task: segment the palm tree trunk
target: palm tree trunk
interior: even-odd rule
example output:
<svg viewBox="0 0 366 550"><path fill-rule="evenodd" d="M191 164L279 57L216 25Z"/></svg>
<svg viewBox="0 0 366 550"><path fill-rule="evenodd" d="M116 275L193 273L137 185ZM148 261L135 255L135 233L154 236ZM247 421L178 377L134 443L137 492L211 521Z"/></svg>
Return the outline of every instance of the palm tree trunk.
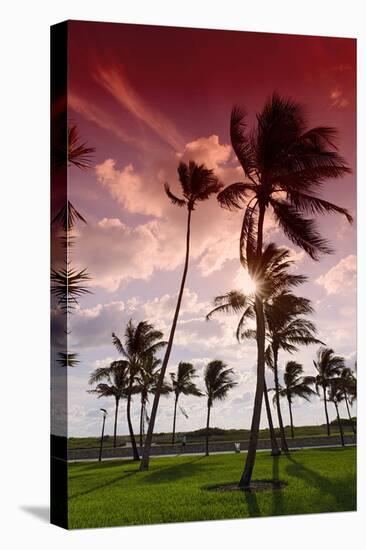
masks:
<svg viewBox="0 0 366 550"><path fill-rule="evenodd" d="M244 488L249 488L254 467L256 455L263 397L265 376L265 321L263 303L262 299L256 294L255 300L256 322L257 358L257 375L256 388L253 411L248 449L244 470L239 483L239 487ZM261 205L259 211L258 225L257 248L256 254L258 262L262 256L263 238L263 228L265 209L264 205Z"/></svg>
<svg viewBox="0 0 366 550"><path fill-rule="evenodd" d="M346 392L344 392L344 396L347 410L348 414L348 415L352 429L354 434L356 434L356 428L352 420L352 418L349 407L348 398Z"/></svg>
<svg viewBox="0 0 366 550"><path fill-rule="evenodd" d="M144 404L143 399L141 399L140 416L140 448L142 448L143 442L143 422L144 408Z"/></svg>
<svg viewBox="0 0 366 550"><path fill-rule="evenodd" d="M278 446L277 440L275 434L273 423L271 410L268 396L268 392L267 388L266 381L264 381L264 396L268 422L270 434L271 446L271 455L274 456L278 456L282 453L281 452Z"/></svg>
<svg viewBox="0 0 366 550"><path fill-rule="evenodd" d="M152 439L160 396L173 343L176 328L186 279L189 261L190 236L191 215L192 211L189 207L188 211L186 239L186 251L184 268L179 293L172 325L169 338L168 343L162 365L152 407L151 414L144 446L142 460L140 466L140 471L148 470L149 466L149 462Z"/></svg>
<svg viewBox="0 0 366 550"><path fill-rule="evenodd" d="M207 413L206 432L206 450L205 455L208 456L209 456L209 430L210 416L210 412L211 406L209 402L208 401L207 409Z"/></svg>
<svg viewBox="0 0 366 550"><path fill-rule="evenodd" d="M118 414L119 402L119 398L116 397L115 402L115 410L114 429L114 434L113 447L116 448L117 444L117 426Z"/></svg>
<svg viewBox="0 0 366 550"><path fill-rule="evenodd" d="M129 392L127 400L127 418L130 437L133 453L133 460L138 461L140 460L139 454L134 434L133 429L131 418L131 383L130 385Z"/></svg>
<svg viewBox="0 0 366 550"><path fill-rule="evenodd" d="M324 385L323 386L323 396L325 411L326 420L327 428L327 435L330 436L330 426L328 413L327 406L326 393L326 389Z"/></svg>
<svg viewBox="0 0 366 550"><path fill-rule="evenodd" d="M292 409L291 400L292 399L288 398L288 402L290 418L291 430L291 437L294 438L294 427L293 422Z"/></svg>
<svg viewBox="0 0 366 550"><path fill-rule="evenodd" d="M176 419L176 415L177 407L178 397L177 395L175 399L174 409L173 424L172 439L172 443L174 446L175 442L175 437Z"/></svg>
<svg viewBox="0 0 366 550"><path fill-rule="evenodd" d="M287 454L289 451L287 443L286 438L281 409L280 400L280 394L278 372L278 349L272 346L273 353L274 363L274 370L275 392L276 406L279 425L280 431L281 447L282 451L283 451Z"/></svg>
<svg viewBox="0 0 366 550"><path fill-rule="evenodd" d="M337 418L339 429L341 440L342 447L346 446L345 445L344 438L343 428L339 414L338 406L336 401L334 401L335 406L337 415Z"/></svg>

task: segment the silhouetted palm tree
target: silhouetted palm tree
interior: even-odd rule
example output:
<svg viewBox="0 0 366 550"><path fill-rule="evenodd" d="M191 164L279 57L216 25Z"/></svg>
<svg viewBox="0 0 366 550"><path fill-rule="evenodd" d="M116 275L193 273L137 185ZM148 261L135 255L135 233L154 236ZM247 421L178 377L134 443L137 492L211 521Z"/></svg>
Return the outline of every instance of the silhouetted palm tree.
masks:
<svg viewBox="0 0 366 550"><path fill-rule="evenodd" d="M336 411L336 415L338 424L342 447L346 446L345 445L343 428L341 420L339 413L339 409L338 405L344 400L344 392L342 387L340 383L340 378L333 378L329 380L328 389L328 400L334 404Z"/></svg>
<svg viewBox="0 0 366 550"><path fill-rule="evenodd" d="M181 162L178 167L178 174L182 192L183 198L177 196L173 194L168 184L165 184L165 192L173 204L178 206L187 208L188 216L187 215L186 249L183 273L176 306L171 328L167 347L162 364L159 381L152 408L143 454L143 458L140 465L140 470L147 470L149 466L149 459L153 433L160 396L160 392L164 379L172 347L179 314L188 269L190 245L191 215L198 203L209 199L211 195L219 192L222 187L212 170L207 169L204 165L199 165L192 161L188 164Z"/></svg>
<svg viewBox="0 0 366 550"><path fill-rule="evenodd" d="M227 396L228 393L236 384L233 379L234 372L232 368L227 368L227 366L222 360L213 360L208 363L204 372L204 381L207 399L207 411L206 434L206 456L209 456L209 445L208 447L209 435L210 412L213 405L216 400L224 400Z"/></svg>
<svg viewBox="0 0 366 550"><path fill-rule="evenodd" d="M280 397L285 397L288 403L289 409L291 429L291 437L294 438L294 428L292 410L292 404L295 397L305 398L308 402L311 396L316 393L309 387L314 383L309 378L303 376L303 366L295 361L288 361L285 366L284 381L284 386L279 385L278 391ZM274 401L276 398L277 390L275 390Z"/></svg>
<svg viewBox="0 0 366 550"><path fill-rule="evenodd" d="M91 375L89 379L89 385L98 384L94 389L88 391L88 393L98 394L98 398L105 397L114 397L115 401L114 435L113 440L113 446L116 447L118 412L120 399L127 398L128 380L128 370L129 366L127 361L114 361L107 367L97 368Z"/></svg>
<svg viewBox="0 0 366 550"><path fill-rule="evenodd" d="M332 252L328 242L318 233L314 220L307 218L306 214L342 213L350 221L353 221L347 210L318 197L324 181L341 177L350 172L347 162L338 154L335 144L336 129L328 127L316 127L308 130L303 107L298 103L274 93L257 116L255 126L251 131L247 130L246 111L236 106L232 109L230 128L232 147L244 171L245 181L232 184L219 193L218 200L222 206L234 210L245 208L240 239L240 257L244 266L249 266L249 258L254 266L262 254L264 221L266 212L270 207L277 222L288 238L315 260L322 254ZM244 471L239 484L242 487L249 487L255 462L265 378L265 323L262 299L256 294L257 354L257 380L249 444Z"/></svg>
<svg viewBox="0 0 366 550"><path fill-rule="evenodd" d="M273 370L275 385L275 396L274 400L277 411L281 437L281 446L284 451L288 451L280 404L280 387L278 373L278 354L280 349L292 354L297 351L300 345L322 344L322 342L315 337L316 332L316 328L314 324L308 320L299 316L313 314L313 309L310 300L305 298L296 296L286 289L265 303L266 332L266 336L269 346L266 351L266 362Z"/></svg>
<svg viewBox="0 0 366 550"><path fill-rule="evenodd" d="M333 378L339 376L345 366L344 358L340 356L336 356L331 348L321 347L317 353L317 359L313 361L314 366L318 374L314 377L308 377L315 385L318 395L322 390L327 429L327 435L330 436L330 426L327 405L327 397L326 392Z"/></svg>
<svg viewBox="0 0 366 550"><path fill-rule="evenodd" d="M163 333L155 329L154 326L146 321L142 321L135 325L131 319L127 325L125 330L123 342L112 332L112 341L118 352L125 358L128 363L128 372L129 380L127 392L127 418L134 460L140 460L133 429L131 418L131 402L134 391L135 378L143 366L144 362L149 356L154 354L165 346L166 342L162 341Z"/></svg>
<svg viewBox="0 0 366 550"><path fill-rule="evenodd" d="M140 368L136 377L133 393L139 393L141 398L140 415L140 448L142 448L145 422L148 422L149 418L147 411L147 406L149 399L149 394L153 394L155 393L160 371L161 360L156 358L151 354L143 363L142 367ZM172 391L169 385L164 383L161 393L165 395Z"/></svg>
<svg viewBox="0 0 366 550"><path fill-rule="evenodd" d="M289 272L289 268L293 262L290 258L290 252L287 248L281 247L277 247L271 243L266 246L261 259L256 268L251 270L252 279L255 284L257 295L262 299L264 304L269 304L279 295L291 287L295 287L303 283L307 278L303 276L294 274ZM236 335L239 342L244 339L249 338L256 338L256 330L247 328L247 322L255 319L256 305L256 299L254 295L246 295L244 293L235 290L224 295L216 297L214 301L215 308L206 316L209 320L214 313L224 312L243 313L237 327ZM264 394L271 439L272 456L279 454L278 447L274 432L271 412L267 392L266 384L264 379ZM287 446L284 436L282 436L282 446L283 450L287 451Z"/></svg>
<svg viewBox="0 0 366 550"><path fill-rule="evenodd" d="M350 410L349 405L353 403L357 396L357 385L356 378L353 372L350 368L346 367L342 369L340 376L340 386L343 391L346 406L350 424L354 433L356 433L356 427L352 419Z"/></svg>
<svg viewBox="0 0 366 550"><path fill-rule="evenodd" d="M181 361L178 366L177 373L170 373L172 385L172 390L175 396L174 405L173 425L172 436L172 444L175 445L175 439L176 417L178 401L181 394L186 395L201 396L203 395L192 380L197 377L196 370L191 363Z"/></svg>

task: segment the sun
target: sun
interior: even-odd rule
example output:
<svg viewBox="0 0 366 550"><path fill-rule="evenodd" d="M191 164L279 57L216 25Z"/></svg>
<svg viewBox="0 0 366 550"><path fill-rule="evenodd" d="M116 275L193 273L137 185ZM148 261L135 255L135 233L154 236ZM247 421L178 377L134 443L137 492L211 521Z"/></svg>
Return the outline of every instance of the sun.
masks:
<svg viewBox="0 0 366 550"><path fill-rule="evenodd" d="M237 289L248 295L250 294L254 294L256 291L257 286L254 280L252 279L247 271L243 269L240 269L237 274L235 278L235 282Z"/></svg>

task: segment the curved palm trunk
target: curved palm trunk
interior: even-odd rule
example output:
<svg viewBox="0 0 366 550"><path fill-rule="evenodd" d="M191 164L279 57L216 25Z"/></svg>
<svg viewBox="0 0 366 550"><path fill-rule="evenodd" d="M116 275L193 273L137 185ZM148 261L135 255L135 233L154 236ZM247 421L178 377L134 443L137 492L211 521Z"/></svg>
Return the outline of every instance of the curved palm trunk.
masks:
<svg viewBox="0 0 366 550"><path fill-rule="evenodd" d="M328 412L327 408L326 389L324 385L323 386L323 396L325 412L327 429L327 435L330 436L330 426Z"/></svg>
<svg viewBox="0 0 366 550"><path fill-rule="evenodd" d="M286 438L281 409L280 400L280 394L278 372L278 349L272 346L273 354L274 377L275 387L275 392L276 406L280 432L281 445L281 449L287 454L289 451L287 443Z"/></svg>
<svg viewBox="0 0 366 550"><path fill-rule="evenodd" d="M256 322L257 358L257 377L256 388L248 449L244 470L241 478L239 482L239 487L247 489L250 485L255 462L259 431L261 412L263 397L265 377L265 322L263 301L257 294L255 300ZM257 248L256 254L258 261L261 257L263 244L263 230L265 207L261 204L259 212L258 225Z"/></svg>
<svg viewBox="0 0 366 550"><path fill-rule="evenodd" d="M268 422L270 434L271 446L271 455L273 456L277 456L281 454L281 452L278 446L277 440L275 434L273 423L271 410L270 405L267 388L266 381L264 381L264 396Z"/></svg>
<svg viewBox="0 0 366 550"><path fill-rule="evenodd" d="M131 393L132 383L130 383L127 401L127 418L130 437L133 453L133 460L138 461L140 460L140 458L133 429L131 418Z"/></svg>
<svg viewBox="0 0 366 550"><path fill-rule="evenodd" d="M117 445L117 428L118 414L119 402L119 398L116 397L115 401L116 401L115 407L115 411L114 428L114 434L113 447L116 447Z"/></svg>
<svg viewBox="0 0 366 550"><path fill-rule="evenodd" d="M174 409L173 424L172 439L172 443L174 446L175 442L175 438L176 420L176 415L177 409L178 397L177 395L175 399Z"/></svg>
<svg viewBox="0 0 366 550"><path fill-rule="evenodd" d="M348 398L346 392L344 392L344 396L347 410L348 415L351 426L354 434L356 434L356 428L354 422L352 421L352 417L350 412Z"/></svg>
<svg viewBox="0 0 366 550"><path fill-rule="evenodd" d="M177 302L174 316L169 338L168 343L162 365L151 411L151 415L144 446L142 460L140 466L140 471L148 470L150 453L153 433L159 402L162 387L171 351L178 319L188 268L189 259L190 239L191 209L188 209L186 240L186 252L184 268Z"/></svg>
<svg viewBox="0 0 366 550"><path fill-rule="evenodd" d="M294 427L293 423L292 408L291 400L288 396L288 402L290 418L291 430L291 437L294 438Z"/></svg>
<svg viewBox="0 0 366 550"><path fill-rule="evenodd" d="M335 400L334 402L336 410L337 418L339 429L341 440L342 447L346 446L345 445L344 437L343 428L339 414L338 404Z"/></svg>

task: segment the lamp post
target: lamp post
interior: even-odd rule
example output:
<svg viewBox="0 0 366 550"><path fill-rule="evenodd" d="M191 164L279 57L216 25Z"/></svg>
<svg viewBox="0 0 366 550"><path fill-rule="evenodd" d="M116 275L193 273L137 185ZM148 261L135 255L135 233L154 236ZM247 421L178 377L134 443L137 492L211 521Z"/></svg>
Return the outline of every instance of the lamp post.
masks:
<svg viewBox="0 0 366 550"><path fill-rule="evenodd" d="M102 459L102 456L103 440L104 435L105 421L107 414L107 413L106 409L101 408L100 410L102 411L103 415L102 431L101 436L100 444L99 457L99 463Z"/></svg>

